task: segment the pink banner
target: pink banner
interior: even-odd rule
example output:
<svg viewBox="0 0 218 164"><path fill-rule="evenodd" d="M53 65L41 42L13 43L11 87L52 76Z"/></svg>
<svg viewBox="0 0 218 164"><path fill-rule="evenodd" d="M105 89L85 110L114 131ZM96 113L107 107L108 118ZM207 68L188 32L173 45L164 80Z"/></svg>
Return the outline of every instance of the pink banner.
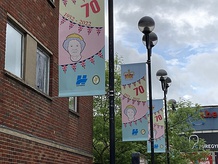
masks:
<svg viewBox="0 0 218 164"><path fill-rule="evenodd" d="M146 103L147 96L146 89L146 76L145 78L146 72L146 67L145 63L139 63L135 64L131 64L121 65L121 91L122 113L122 127L123 141L144 141L148 139L148 122L147 117L148 107Z"/></svg>

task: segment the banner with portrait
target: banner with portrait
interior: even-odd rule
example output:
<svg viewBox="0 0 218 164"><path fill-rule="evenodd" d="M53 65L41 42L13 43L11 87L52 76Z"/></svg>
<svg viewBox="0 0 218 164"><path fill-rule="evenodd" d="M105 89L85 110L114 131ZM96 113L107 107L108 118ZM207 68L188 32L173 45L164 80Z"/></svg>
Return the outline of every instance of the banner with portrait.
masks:
<svg viewBox="0 0 218 164"><path fill-rule="evenodd" d="M163 103L163 99L157 99L152 101L153 109L153 124L154 148L154 152L157 153L164 153L166 148L165 143L165 133L164 116ZM151 152L151 145L150 140L148 140L147 143L147 151L150 152ZM149 120L148 127L150 132L150 119ZM149 101L147 101L148 105L149 107ZM150 134L149 132L149 137L150 139ZM149 117L150 118L150 114Z"/></svg>
<svg viewBox="0 0 218 164"><path fill-rule="evenodd" d="M147 98L146 79L146 63L138 63L134 64L127 64L121 65L121 93L122 115L122 140L125 141L144 141L148 139L148 122L147 117L148 107L146 103Z"/></svg>
<svg viewBox="0 0 218 164"><path fill-rule="evenodd" d="M59 84L59 96L62 97L80 96L93 95L100 95L105 94L105 39L104 16L104 1L100 0L60 0L59 17Z"/></svg>

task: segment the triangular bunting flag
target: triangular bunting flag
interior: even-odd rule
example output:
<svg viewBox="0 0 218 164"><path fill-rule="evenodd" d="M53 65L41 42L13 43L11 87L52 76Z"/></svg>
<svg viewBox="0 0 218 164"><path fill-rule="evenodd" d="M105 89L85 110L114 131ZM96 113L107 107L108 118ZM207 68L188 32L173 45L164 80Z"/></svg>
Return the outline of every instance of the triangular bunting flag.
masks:
<svg viewBox="0 0 218 164"><path fill-rule="evenodd" d="M63 4L66 6L68 1L69 0L62 0Z"/></svg>

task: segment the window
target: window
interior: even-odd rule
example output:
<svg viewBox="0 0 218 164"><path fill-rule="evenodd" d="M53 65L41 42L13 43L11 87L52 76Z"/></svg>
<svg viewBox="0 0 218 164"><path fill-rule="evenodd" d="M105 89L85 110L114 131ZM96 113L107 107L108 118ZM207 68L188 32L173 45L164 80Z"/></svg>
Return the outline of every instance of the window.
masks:
<svg viewBox="0 0 218 164"><path fill-rule="evenodd" d="M48 1L51 5L54 9L55 7L55 0L48 0Z"/></svg>
<svg viewBox="0 0 218 164"><path fill-rule="evenodd" d="M77 97L69 97L69 109L72 111L77 112Z"/></svg>
<svg viewBox="0 0 218 164"><path fill-rule="evenodd" d="M44 52L38 48L37 50L37 54L36 69L36 87L43 92L48 93L49 79L49 69L50 59L48 55Z"/></svg>
<svg viewBox="0 0 218 164"><path fill-rule="evenodd" d="M8 22L6 26L6 37L5 60L5 70L9 72L12 76L14 75L22 79L21 81L30 86L47 94L49 94L49 89L50 57L53 53L46 47L34 36L18 22L12 16L8 15Z"/></svg>
<svg viewBox="0 0 218 164"><path fill-rule="evenodd" d="M6 32L6 48L5 65L5 69L15 75L21 78L22 78L23 64L23 50L24 34L23 34L9 23L7 23Z"/></svg>

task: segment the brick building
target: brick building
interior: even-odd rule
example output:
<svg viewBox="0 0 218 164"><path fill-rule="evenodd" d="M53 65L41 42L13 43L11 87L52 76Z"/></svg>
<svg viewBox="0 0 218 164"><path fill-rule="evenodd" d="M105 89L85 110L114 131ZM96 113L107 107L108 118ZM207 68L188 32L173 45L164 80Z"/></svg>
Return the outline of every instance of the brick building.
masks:
<svg viewBox="0 0 218 164"><path fill-rule="evenodd" d="M58 26L59 0L0 0L0 81L0 163L35 163L74 164L85 164L92 163L92 121L93 97L87 97L69 98L58 98ZM69 102L74 102L73 108L69 108Z"/></svg>

